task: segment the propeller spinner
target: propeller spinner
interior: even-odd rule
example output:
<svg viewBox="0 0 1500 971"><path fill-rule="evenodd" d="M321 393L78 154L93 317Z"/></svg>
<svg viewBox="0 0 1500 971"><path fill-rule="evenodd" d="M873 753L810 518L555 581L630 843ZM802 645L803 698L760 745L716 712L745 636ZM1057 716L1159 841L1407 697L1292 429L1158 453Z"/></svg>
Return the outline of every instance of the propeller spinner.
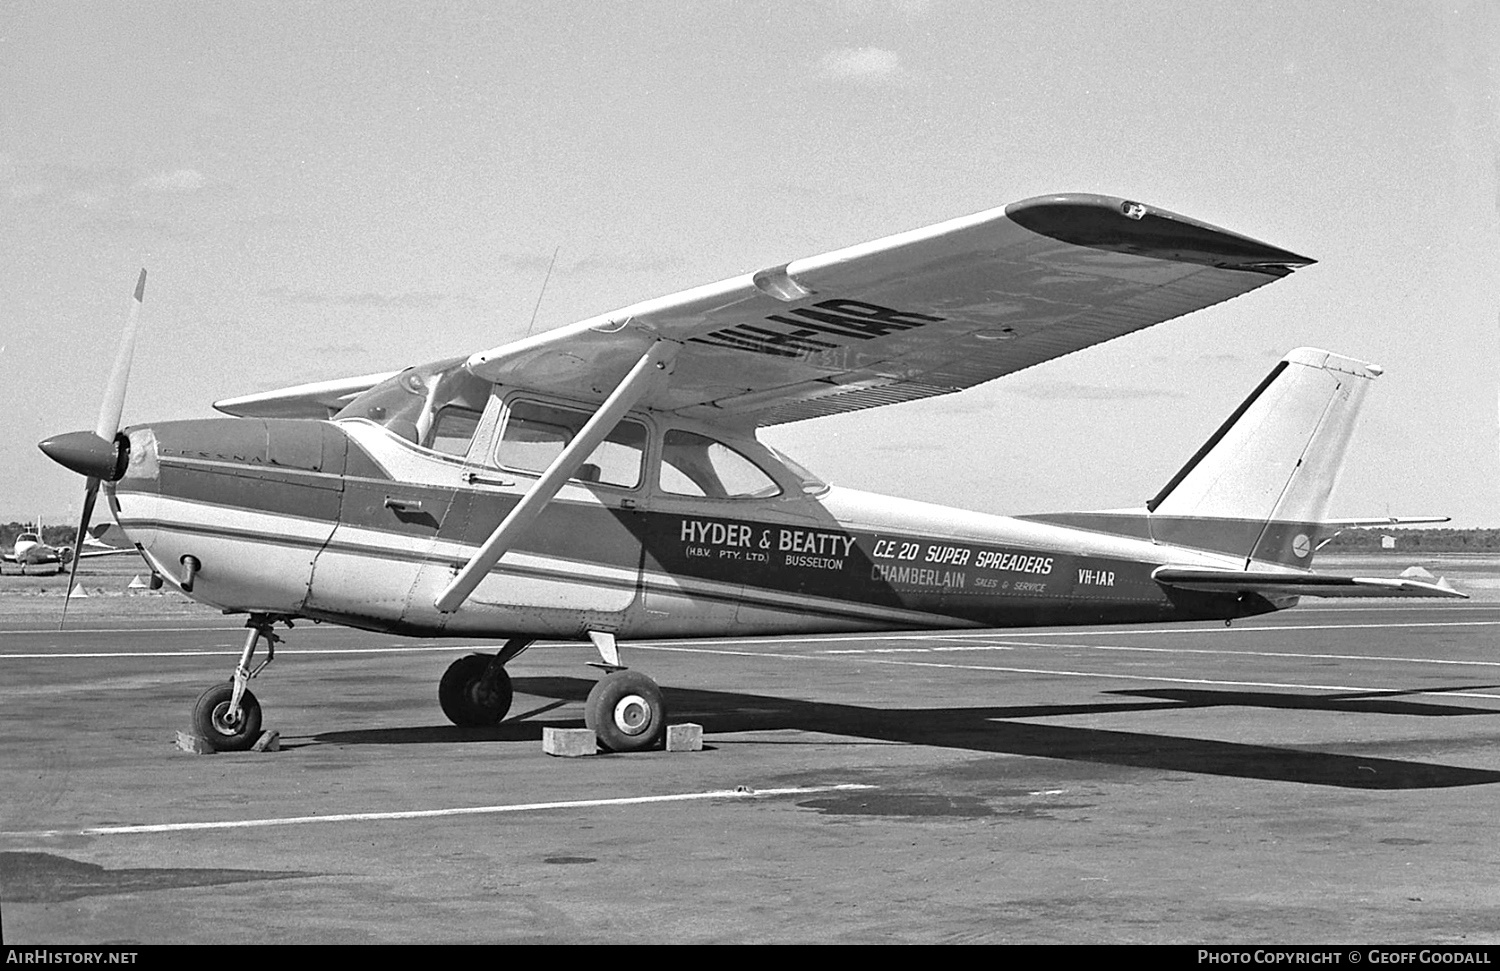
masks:
<svg viewBox="0 0 1500 971"><path fill-rule="evenodd" d="M129 455L129 440L118 432L136 337L147 272L142 268L135 289L133 301L105 392L95 430L66 433L50 437L39 443L39 448L50 458L69 469L87 477L82 515L75 536L74 551L82 549L101 481L118 481L125 473ZM60 626L64 623L81 556L75 555L72 559Z"/></svg>

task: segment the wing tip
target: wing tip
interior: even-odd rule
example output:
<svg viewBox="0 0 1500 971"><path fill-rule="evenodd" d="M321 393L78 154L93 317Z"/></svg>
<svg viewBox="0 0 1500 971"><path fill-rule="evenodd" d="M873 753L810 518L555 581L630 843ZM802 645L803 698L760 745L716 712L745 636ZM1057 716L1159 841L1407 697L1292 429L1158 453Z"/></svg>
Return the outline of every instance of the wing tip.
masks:
<svg viewBox="0 0 1500 971"><path fill-rule="evenodd" d="M1006 206L1004 212L1012 221L1033 232L1074 245L1174 261L1261 272L1280 277L1317 261L1180 214L1123 198L1091 193L1062 193L1029 198Z"/></svg>

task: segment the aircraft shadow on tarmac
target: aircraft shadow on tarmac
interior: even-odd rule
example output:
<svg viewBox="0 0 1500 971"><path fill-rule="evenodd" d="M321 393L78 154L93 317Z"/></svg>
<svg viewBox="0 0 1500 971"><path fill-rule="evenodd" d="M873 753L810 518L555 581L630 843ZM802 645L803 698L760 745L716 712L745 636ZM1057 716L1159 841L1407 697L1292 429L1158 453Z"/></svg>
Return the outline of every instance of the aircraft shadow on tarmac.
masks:
<svg viewBox="0 0 1500 971"><path fill-rule="evenodd" d="M31 903L62 903L97 896L140 893L160 890L218 886L257 881L290 879L318 875L294 871L264 871L222 868L163 867L159 868L122 867L112 869L42 851L0 851L0 886L4 887L3 899L8 904Z"/></svg>
<svg viewBox="0 0 1500 971"><path fill-rule="evenodd" d="M710 690L662 688L672 721L700 723L706 735L791 729L883 741L1155 769L1362 789L1421 789L1500 783L1500 771L1413 761L1165 735L1035 723L1018 719L1231 707L1248 707L1429 717L1500 715L1500 710L1397 699L1416 692L1391 691L1317 695L1187 689L1121 691L1109 693L1156 700L1099 704L905 709L884 709ZM583 702L595 682L581 677L515 678L516 693L554 699L553 703L522 710L492 729L439 726L327 732L311 737L314 744L428 744L461 741L540 741L544 725L577 726L580 720L530 720L568 702ZM1422 688L1420 692L1471 690L1481 686L1466 685L1444 689Z"/></svg>

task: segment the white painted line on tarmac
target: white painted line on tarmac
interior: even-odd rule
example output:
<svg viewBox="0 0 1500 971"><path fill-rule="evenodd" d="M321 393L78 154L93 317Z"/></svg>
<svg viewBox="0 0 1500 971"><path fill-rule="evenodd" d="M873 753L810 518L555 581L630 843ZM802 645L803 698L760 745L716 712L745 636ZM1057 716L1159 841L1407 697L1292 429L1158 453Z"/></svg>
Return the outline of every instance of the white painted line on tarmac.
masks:
<svg viewBox="0 0 1500 971"><path fill-rule="evenodd" d="M82 634L125 634L148 633L179 633L241 631L247 629L242 626L221 627L185 626L181 627L147 628L105 628L97 629L69 628L61 630L56 628L38 629L0 630L0 637L15 635L54 635L58 636Z"/></svg>
<svg viewBox="0 0 1500 971"><path fill-rule="evenodd" d="M816 653L823 655L855 655L878 654L977 652L1013 650L1017 646L1053 647L1074 645L1058 645L1051 642L1033 644L1011 641L989 644L953 646L921 647L854 648L820 650Z"/></svg>
<svg viewBox="0 0 1500 971"><path fill-rule="evenodd" d="M1202 679L1045 669L1040 669L898 660L883 658L869 658L871 663L909 666L1065 677L1076 677L1229 687L1254 687L1367 693L1373 697L1364 700L1381 700L1382 696L1458 698L1469 698L1500 701L1500 694L1473 692L1435 691L1411 691L1384 687Z"/></svg>
<svg viewBox="0 0 1500 971"><path fill-rule="evenodd" d="M1192 654L1220 657L1246 657L1318 660L1381 661L1420 664L1493 667L1500 667L1500 661L1461 660L1425 657L1262 651L1204 648L1165 648L1077 643L1036 642L1009 639L992 644L955 647L910 647L832 650L819 652L826 655L874 655L931 653L935 654L992 651L1006 651L1022 648L1070 649L1115 652L1149 653L1175 655Z"/></svg>
<svg viewBox="0 0 1500 971"><path fill-rule="evenodd" d="M31 837L73 835L118 835L257 828L322 823L424 819L471 815L491 815L508 813L713 800L735 800L873 789L878 787L864 784L837 784L839 785L758 789L743 786L733 789L663 795L563 801L425 810L356 813L201 822L89 827L78 830L55 830L28 832L0 832L5 837Z"/></svg>
<svg viewBox="0 0 1500 971"><path fill-rule="evenodd" d="M624 645L627 649L672 650L692 650L695 643L709 646L742 645L749 646L791 644L815 648L821 644L855 641L897 642L902 641L967 641L982 638L1005 637L1005 629L988 628L983 630L941 630L891 633L873 632L836 635L807 635L686 639L628 642ZM1213 626L1179 626L1168 628L1137 628L1126 626L1083 625L1052 630L1024 629L1026 638L1074 637L1107 634L1113 636L1175 634L1230 634L1298 631L1415 628L1474 627L1500 626L1500 620L1476 620L1472 621L1327 624L1225 627L1220 623ZM753 655L762 652L723 652ZM838 653L836 648L819 653Z"/></svg>
<svg viewBox="0 0 1500 971"><path fill-rule="evenodd" d="M1221 625L1208 627L1138 628L1123 626L1106 628L1110 635L1211 634L1267 633L1289 631L1468 627L1500 626L1500 620L1476 620L1471 621L1322 624L1225 627ZM1075 628L1044 631L1026 631L1026 637L1059 637L1078 636L1080 632L1092 634L1104 633L1100 630ZM997 635L993 629L981 632L942 633L943 638L968 639Z"/></svg>
<svg viewBox="0 0 1500 971"><path fill-rule="evenodd" d="M982 671L1002 673L1204 685L1230 687L1254 687L1391 694L1406 696L1430 695L1436 697L1500 700L1500 694L1445 691L1411 691L1383 687L1221 680L1153 676L1134 673L1111 673L988 665L902 660L872 654L861 658L871 663L945 669ZM706 646L700 648L678 647L658 647L653 649L666 651L803 660L830 659L830 651L814 654L793 654L723 650ZM850 656L846 651L832 656L839 659ZM1088 645L1068 645L1082 648Z"/></svg>
<svg viewBox="0 0 1500 971"><path fill-rule="evenodd" d="M238 656L243 652L241 647L233 648L145 652L114 651L110 652L88 652L0 653L0 660L11 659L114 658L227 656ZM283 646L278 656L378 654L409 653L433 653L473 651L481 649L494 650L496 645L424 646L400 646L377 648L345 648L315 649Z"/></svg>
<svg viewBox="0 0 1500 971"><path fill-rule="evenodd" d="M1331 624L1270 626L1141 628L1113 627L1102 630L1083 628L1025 631L1028 641L1010 640L971 646L966 642L998 636L993 628L982 631L873 632L837 635L782 636L630 642L627 649L693 653L718 653L738 656L814 660L824 655L891 653L914 651L983 651L1052 645L1029 642L1033 639L1080 637L1107 633L1109 637L1174 634L1227 634L1312 631L1500 626L1500 620L1476 621ZM283 647L287 655L355 655L494 651L498 642L463 645L399 645L388 647L312 648L290 645ZM207 650L0 653L0 659L61 659L238 656L240 647ZM849 641L899 642L908 641L958 641L965 646L942 646L919 648L838 648L818 649L818 645ZM188 631L240 631L244 628L162 628L127 630L66 631L61 633L178 633ZM800 645L815 653L783 653L761 650L725 650L726 645L766 646ZM0 631L0 638L10 634L59 634L54 630L40 631ZM1337 655L1268 654L1263 656L1310 657L1342 657ZM548 642L547 647L586 647L582 643ZM308 629L343 631L343 627L309 627ZM1485 664L1489 662L1455 662L1451 664ZM1108 649L1129 650L1122 645ZM1093 647L1079 644L1056 646Z"/></svg>
<svg viewBox="0 0 1500 971"><path fill-rule="evenodd" d="M184 657L209 656L237 656L241 650L221 649L223 650L195 650L156 652L104 652L0 653L0 660L13 659L76 659L99 658Z"/></svg>
<svg viewBox="0 0 1500 971"><path fill-rule="evenodd" d="M1064 645L1048 642L1046 647L1077 647L1091 650L1129 652L1183 654L1203 654L1221 656L1267 657L1318 660L1383 661L1406 663L1465 666L1500 667L1500 661L1464 660L1424 657L1408 657L1372 655L1226 650L1182 648L1182 649L1080 644Z"/></svg>

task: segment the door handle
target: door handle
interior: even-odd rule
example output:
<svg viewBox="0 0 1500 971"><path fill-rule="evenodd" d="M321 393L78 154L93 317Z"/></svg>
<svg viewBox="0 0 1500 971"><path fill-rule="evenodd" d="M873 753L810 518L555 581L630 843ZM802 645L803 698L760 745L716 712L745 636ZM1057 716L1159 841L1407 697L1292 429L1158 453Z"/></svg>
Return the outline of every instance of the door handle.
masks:
<svg viewBox="0 0 1500 971"><path fill-rule="evenodd" d="M471 485L485 485L503 487L515 486L515 481L502 478L492 477L473 471L465 471L462 477L465 482Z"/></svg>

